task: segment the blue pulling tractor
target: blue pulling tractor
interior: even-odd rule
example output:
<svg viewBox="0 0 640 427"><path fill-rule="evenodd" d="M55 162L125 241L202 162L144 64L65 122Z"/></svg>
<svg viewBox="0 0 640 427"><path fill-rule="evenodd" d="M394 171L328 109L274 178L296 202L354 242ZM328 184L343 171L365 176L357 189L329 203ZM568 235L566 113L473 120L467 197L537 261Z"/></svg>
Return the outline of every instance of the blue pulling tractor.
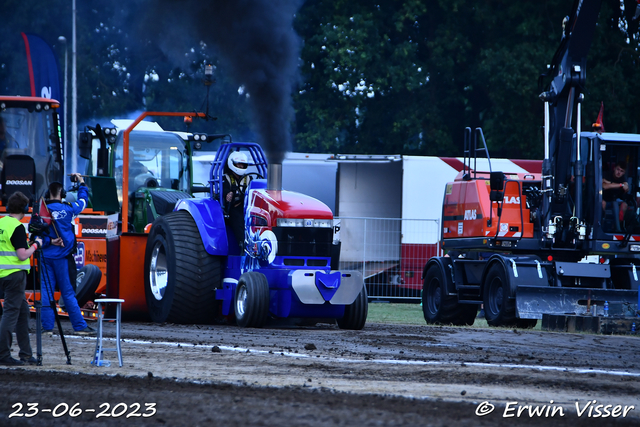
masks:
<svg viewBox="0 0 640 427"><path fill-rule="evenodd" d="M362 274L358 271L338 271L340 244L334 237L333 215L330 209L317 199L281 189L282 164L267 164L263 150L256 143L223 143L213 162L210 174L210 197L181 199L173 212L155 220L150 230L145 253L145 292L149 314L154 322L211 323L221 318L235 318L238 325L245 327L261 327L270 319L301 319L307 322L337 321L340 328L358 330L365 326L368 310L368 302ZM232 152L242 152L249 161L245 182L247 186L244 192L244 236L235 236L230 223L223 192L225 165Z"/></svg>

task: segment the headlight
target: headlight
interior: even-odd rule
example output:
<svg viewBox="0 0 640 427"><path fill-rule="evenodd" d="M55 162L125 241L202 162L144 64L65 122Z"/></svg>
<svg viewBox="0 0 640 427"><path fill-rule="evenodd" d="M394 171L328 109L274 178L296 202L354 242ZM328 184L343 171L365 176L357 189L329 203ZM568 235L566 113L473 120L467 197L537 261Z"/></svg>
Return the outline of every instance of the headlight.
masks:
<svg viewBox="0 0 640 427"><path fill-rule="evenodd" d="M281 227L301 227L324 228L333 228L333 220L329 219L302 219L282 218L278 218L277 225Z"/></svg>
<svg viewBox="0 0 640 427"><path fill-rule="evenodd" d="M278 218L277 221L277 226L282 227L303 227L305 222L301 219L282 218Z"/></svg>
<svg viewBox="0 0 640 427"><path fill-rule="evenodd" d="M314 222L313 226L315 227L324 228L331 228L333 227L332 220L326 219L315 219Z"/></svg>

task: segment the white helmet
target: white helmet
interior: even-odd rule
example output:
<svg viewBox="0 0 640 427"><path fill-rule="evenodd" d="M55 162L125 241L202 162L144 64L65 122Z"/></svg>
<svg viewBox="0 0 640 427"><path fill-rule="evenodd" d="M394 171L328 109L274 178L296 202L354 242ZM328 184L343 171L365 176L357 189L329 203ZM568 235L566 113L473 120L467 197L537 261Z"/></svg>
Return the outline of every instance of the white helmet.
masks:
<svg viewBox="0 0 640 427"><path fill-rule="evenodd" d="M227 164L230 170L240 176L244 176L247 172L247 168L248 164L247 156L241 152L236 151L231 153L228 157Z"/></svg>

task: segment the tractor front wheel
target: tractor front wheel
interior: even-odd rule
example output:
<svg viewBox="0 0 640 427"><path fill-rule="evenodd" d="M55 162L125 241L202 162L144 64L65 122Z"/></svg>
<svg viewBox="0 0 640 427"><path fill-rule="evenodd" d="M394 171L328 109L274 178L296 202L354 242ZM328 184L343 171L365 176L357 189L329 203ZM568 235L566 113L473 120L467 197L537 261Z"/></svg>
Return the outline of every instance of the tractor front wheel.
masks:
<svg viewBox="0 0 640 427"><path fill-rule="evenodd" d="M269 311L269 287L268 282L264 274L257 272L246 272L241 275L236 288L234 305L236 321L239 327L253 327L258 328L263 326L268 319Z"/></svg>

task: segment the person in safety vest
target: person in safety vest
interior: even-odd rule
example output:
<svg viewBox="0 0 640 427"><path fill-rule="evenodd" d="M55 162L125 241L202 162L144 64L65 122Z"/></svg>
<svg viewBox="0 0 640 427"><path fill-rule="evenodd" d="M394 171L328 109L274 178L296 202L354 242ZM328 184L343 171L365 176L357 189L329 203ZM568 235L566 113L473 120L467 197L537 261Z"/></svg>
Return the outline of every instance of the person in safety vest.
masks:
<svg viewBox="0 0 640 427"><path fill-rule="evenodd" d="M95 334L96 330L88 325L83 318L75 296L74 289L70 281L68 257L72 256L75 249L75 235L73 219L84 210L88 202L88 190L80 173L76 173L71 175L71 180L79 184L77 200L72 204L62 200L67 195L61 182L54 182L49 185L47 206L53 220L48 232L43 239L43 265L48 283L42 283L42 324L45 334L52 334L54 325L54 308L50 303L53 299L53 293L56 287L59 289L74 330L79 335Z"/></svg>
<svg viewBox="0 0 640 427"><path fill-rule="evenodd" d="M246 190L251 180L245 176L247 172L248 162L246 154L236 151L229 154L224 170L223 190L225 207L224 207L229 216L229 223L242 252L244 245L245 230L244 215L244 202Z"/></svg>
<svg viewBox="0 0 640 427"><path fill-rule="evenodd" d="M42 246L42 238L36 237L34 243L30 245L28 241L24 225L20 222L28 208L29 199L22 192L16 192L8 198L7 209L8 215L0 218L0 288L4 293L4 309L0 326L0 364L9 366L38 363L32 355L29 337L29 307L25 298L25 293L27 282L27 274L30 270L30 256ZM15 330L19 349L19 360L11 357L12 334Z"/></svg>

